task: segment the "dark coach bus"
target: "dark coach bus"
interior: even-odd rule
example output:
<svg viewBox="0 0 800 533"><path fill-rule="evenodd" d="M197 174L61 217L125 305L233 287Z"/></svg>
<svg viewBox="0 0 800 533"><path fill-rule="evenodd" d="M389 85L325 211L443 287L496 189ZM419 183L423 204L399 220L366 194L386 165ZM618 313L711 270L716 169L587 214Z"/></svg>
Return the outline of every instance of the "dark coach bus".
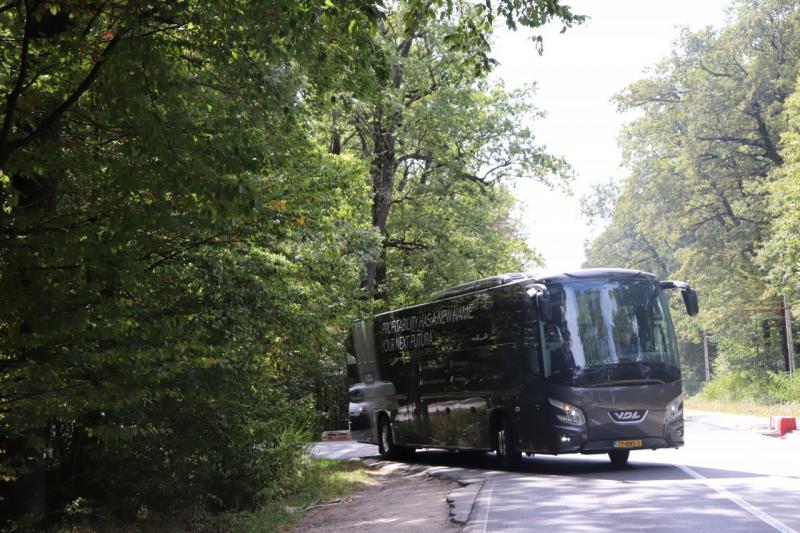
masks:
<svg viewBox="0 0 800 533"><path fill-rule="evenodd" d="M681 376L674 333L664 290L680 290L689 316L698 314L697 293L684 282L661 281L650 273L617 269L593 269L552 275L506 274L463 284L438 293L430 302L381 314L355 322L349 342L350 428L354 440L377 444L382 455L399 458L421 448L495 451L502 467L514 468L522 452L546 454L578 453L589 454L608 453L613 464L626 464L630 450L683 446L684 432Z"/></svg>

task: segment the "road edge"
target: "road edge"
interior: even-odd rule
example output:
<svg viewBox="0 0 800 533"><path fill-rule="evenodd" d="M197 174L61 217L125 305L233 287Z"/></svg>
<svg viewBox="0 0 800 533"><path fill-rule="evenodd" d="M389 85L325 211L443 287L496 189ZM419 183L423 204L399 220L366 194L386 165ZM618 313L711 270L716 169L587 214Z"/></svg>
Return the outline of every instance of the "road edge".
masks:
<svg viewBox="0 0 800 533"><path fill-rule="evenodd" d="M448 506L448 517L451 524L460 527L465 526L469 520L477 498L485 480L464 469L449 467L418 465L368 458L352 459L360 462L371 468L387 468L394 473L423 475L427 477L456 483L460 486L446 495L446 502Z"/></svg>

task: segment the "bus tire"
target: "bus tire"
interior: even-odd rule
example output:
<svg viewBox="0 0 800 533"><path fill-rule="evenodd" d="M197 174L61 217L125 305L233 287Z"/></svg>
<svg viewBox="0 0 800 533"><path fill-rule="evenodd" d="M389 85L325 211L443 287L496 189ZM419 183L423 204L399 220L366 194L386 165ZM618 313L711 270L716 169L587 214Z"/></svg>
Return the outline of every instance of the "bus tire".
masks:
<svg viewBox="0 0 800 533"><path fill-rule="evenodd" d="M495 425L494 440L498 466L505 470L517 470L521 461L521 452L516 449L513 428L510 420L506 416L502 416Z"/></svg>
<svg viewBox="0 0 800 533"><path fill-rule="evenodd" d="M411 457L415 453L415 448L406 447L400 446L394 443L392 428L387 415L381 415L379 419L378 429L379 445L379 452L384 458L391 459L406 459Z"/></svg>
<svg viewBox="0 0 800 533"><path fill-rule="evenodd" d="M625 466L628 462L630 450L613 450L608 453L609 457L611 461L612 465L619 467Z"/></svg>

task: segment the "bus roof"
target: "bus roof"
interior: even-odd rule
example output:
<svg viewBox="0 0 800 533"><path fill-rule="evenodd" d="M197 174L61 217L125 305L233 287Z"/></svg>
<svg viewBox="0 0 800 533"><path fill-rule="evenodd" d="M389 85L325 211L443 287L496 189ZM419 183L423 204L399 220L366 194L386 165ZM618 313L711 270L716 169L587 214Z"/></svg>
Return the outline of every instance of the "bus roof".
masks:
<svg viewBox="0 0 800 533"><path fill-rule="evenodd" d="M643 278L655 281L659 279L656 275L647 272L635 270L614 268L594 268L565 272L536 273L532 272L522 273L507 273L468 282L445 289L435 294L427 301L400 309L389 310L375 315L378 316L414 307L419 307L434 302L458 296L489 289L500 286L520 283L525 281L544 284L593 279L605 279L609 280L620 279Z"/></svg>
<svg viewBox="0 0 800 533"><path fill-rule="evenodd" d="M656 275L647 272L635 270L615 268L594 268L558 273L534 274L532 278L541 283L560 283L584 279L617 279L646 278L654 281L659 279Z"/></svg>

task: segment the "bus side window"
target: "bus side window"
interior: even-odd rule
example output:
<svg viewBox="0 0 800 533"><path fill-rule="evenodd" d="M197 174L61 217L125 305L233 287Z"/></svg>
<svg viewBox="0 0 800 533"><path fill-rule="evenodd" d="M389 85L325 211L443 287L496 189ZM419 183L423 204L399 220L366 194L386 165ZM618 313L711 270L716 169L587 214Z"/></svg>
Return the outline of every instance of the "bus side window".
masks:
<svg viewBox="0 0 800 533"><path fill-rule="evenodd" d="M528 363L528 369L533 373L542 376L542 371L540 363L540 359L538 343L534 342L526 342L525 347L526 359ZM535 338L531 340L535 340Z"/></svg>
<svg viewBox="0 0 800 533"><path fill-rule="evenodd" d="M535 318L529 315L525 321L523 331L523 340L522 344L525 364L527 369L534 374L541 376L542 374L540 351L540 332L539 321Z"/></svg>
<svg viewBox="0 0 800 533"><path fill-rule="evenodd" d="M542 354L543 366L543 375L546 379L552 375L552 369L551 350L549 350L547 333L544 322L540 320L539 324L539 332L541 341L540 346L540 350Z"/></svg>

